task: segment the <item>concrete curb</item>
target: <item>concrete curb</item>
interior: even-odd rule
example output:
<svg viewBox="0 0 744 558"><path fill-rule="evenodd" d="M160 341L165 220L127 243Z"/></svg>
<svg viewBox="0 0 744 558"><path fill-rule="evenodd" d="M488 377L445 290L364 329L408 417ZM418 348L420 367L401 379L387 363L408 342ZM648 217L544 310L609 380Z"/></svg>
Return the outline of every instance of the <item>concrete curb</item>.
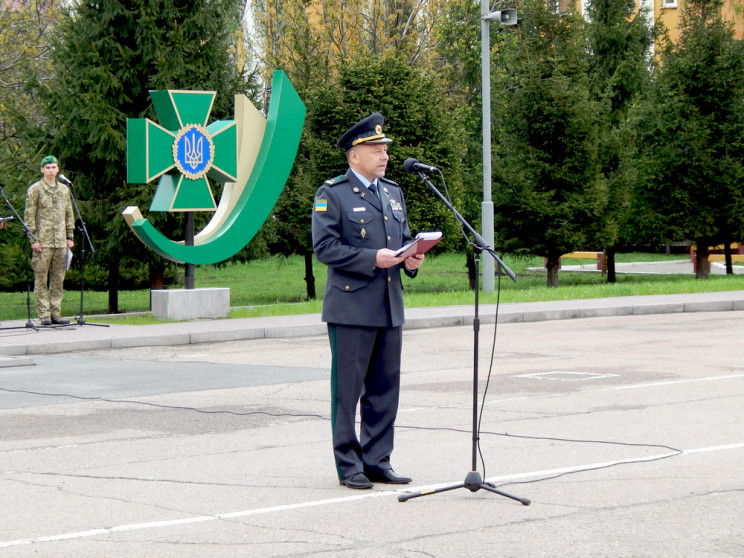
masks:
<svg viewBox="0 0 744 558"><path fill-rule="evenodd" d="M4 335L0 330L0 356L21 356L163 345L170 346L270 338L285 338L324 335L327 330L319 314L278 317L196 321L138 326L113 325L109 327L75 326L60 329L39 331L29 330ZM609 298L502 304L498 310L498 323L513 323L584 318L693 312L720 312L744 310L744 291L727 291L723 292ZM474 310L473 306L407 308L405 329L436 328L473 324ZM497 306L491 304L479 306L479 317L482 323L495 323Z"/></svg>

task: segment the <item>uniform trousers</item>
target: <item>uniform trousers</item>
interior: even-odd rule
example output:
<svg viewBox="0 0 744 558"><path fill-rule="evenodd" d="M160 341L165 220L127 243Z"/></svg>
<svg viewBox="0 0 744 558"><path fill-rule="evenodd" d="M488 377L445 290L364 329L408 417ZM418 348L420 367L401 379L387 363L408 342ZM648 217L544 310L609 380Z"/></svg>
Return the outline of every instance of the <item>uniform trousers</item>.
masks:
<svg viewBox="0 0 744 558"><path fill-rule="evenodd" d="M34 291L38 317L42 319L61 316L61 307L64 293L63 286L66 270L67 248L60 248L42 247L42 252L33 252L32 265L35 274Z"/></svg>
<svg viewBox="0 0 744 558"><path fill-rule="evenodd" d="M370 327L328 324L332 356L331 385L331 415L334 455L339 478L347 478L357 473L368 471L377 473L391 468L390 459L394 443L394 424L397 414L400 389L400 372L402 341L402 327ZM356 433L355 423L358 403L360 404L361 425L359 439Z"/></svg>

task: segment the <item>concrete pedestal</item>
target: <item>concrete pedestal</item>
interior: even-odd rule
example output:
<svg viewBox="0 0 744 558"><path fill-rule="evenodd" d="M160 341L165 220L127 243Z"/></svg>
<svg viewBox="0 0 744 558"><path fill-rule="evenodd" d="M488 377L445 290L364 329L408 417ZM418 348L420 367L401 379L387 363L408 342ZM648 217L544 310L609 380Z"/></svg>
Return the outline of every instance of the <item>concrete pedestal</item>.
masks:
<svg viewBox="0 0 744 558"><path fill-rule="evenodd" d="M194 289L151 290L152 315L157 319L164 320L188 320L210 318L229 318L230 306L230 288L201 288Z"/></svg>

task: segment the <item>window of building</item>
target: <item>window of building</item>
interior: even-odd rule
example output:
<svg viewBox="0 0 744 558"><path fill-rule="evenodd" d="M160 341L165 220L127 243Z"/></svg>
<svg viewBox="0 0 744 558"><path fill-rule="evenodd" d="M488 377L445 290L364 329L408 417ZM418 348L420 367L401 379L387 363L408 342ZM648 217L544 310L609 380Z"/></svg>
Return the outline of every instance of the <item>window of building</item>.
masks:
<svg viewBox="0 0 744 558"><path fill-rule="evenodd" d="M662 8L677 8L677 0L663 0Z"/></svg>
<svg viewBox="0 0 744 558"><path fill-rule="evenodd" d="M554 11L556 13L565 13L575 9L576 5L576 0L547 0L547 6L550 11Z"/></svg>

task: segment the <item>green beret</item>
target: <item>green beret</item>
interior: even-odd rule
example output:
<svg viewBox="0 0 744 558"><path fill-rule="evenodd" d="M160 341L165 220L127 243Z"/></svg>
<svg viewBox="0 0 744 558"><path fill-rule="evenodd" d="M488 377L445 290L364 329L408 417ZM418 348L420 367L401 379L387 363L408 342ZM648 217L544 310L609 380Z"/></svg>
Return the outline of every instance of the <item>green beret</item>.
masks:
<svg viewBox="0 0 744 558"><path fill-rule="evenodd" d="M57 164L59 163L56 157L52 155L48 155L41 160L40 167L42 167L48 164L53 164L51 163Z"/></svg>

